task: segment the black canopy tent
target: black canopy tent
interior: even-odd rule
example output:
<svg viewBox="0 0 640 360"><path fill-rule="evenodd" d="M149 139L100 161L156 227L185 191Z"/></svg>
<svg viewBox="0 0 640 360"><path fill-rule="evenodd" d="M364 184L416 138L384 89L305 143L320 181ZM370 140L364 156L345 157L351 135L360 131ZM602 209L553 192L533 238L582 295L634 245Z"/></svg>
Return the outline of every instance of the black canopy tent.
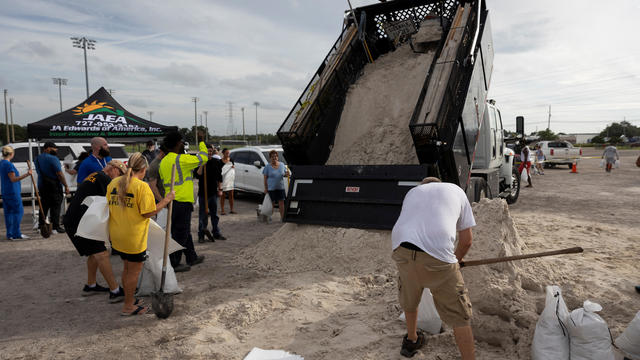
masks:
<svg viewBox="0 0 640 360"><path fill-rule="evenodd" d="M61 141L85 140L97 136L107 138L113 141L126 142L133 142L160 138L170 132L177 131L179 127L161 125L139 117L129 112L112 97L105 88L101 87L86 100L72 108L28 125L27 131L29 139L36 139L40 140L49 139Z"/></svg>

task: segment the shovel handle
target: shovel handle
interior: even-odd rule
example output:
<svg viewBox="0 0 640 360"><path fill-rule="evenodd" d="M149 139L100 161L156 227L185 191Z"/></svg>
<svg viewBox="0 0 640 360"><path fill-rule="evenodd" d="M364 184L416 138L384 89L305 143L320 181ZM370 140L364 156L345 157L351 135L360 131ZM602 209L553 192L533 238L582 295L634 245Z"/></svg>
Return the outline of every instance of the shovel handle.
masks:
<svg viewBox="0 0 640 360"><path fill-rule="evenodd" d="M481 265L504 262L533 258L549 256L564 254L581 253L584 251L582 247L574 247L565 249L543 252L528 254L511 256L505 257L466 261L459 262L459 266L461 267Z"/></svg>
<svg viewBox="0 0 640 360"><path fill-rule="evenodd" d="M162 274L161 276L160 291L163 291L165 282L167 265L168 253L169 242L171 234L171 221L172 215L173 201L171 201L168 206L167 218L165 232L165 238L163 258ZM176 165L175 162L172 166L171 181L170 192L174 191L175 179Z"/></svg>
<svg viewBox="0 0 640 360"><path fill-rule="evenodd" d="M42 207L41 200L39 194L38 188L33 175L31 172L30 177L32 182L36 197L40 210L41 216L43 216L44 218L44 214L42 214ZM31 170L32 170L30 160L27 160L28 169ZM47 222L45 217L45 224Z"/></svg>

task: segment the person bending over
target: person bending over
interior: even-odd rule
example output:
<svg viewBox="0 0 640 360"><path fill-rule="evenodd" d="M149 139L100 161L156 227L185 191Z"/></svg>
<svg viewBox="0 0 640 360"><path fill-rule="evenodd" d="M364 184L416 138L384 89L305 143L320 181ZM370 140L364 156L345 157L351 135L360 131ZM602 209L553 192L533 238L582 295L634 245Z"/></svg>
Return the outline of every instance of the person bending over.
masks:
<svg viewBox="0 0 640 360"><path fill-rule="evenodd" d="M425 344L425 334L417 330L418 308L423 291L426 287L431 290L436 309L441 319L448 325L453 328L455 339L463 360L475 359L474 339L470 324L472 309L459 265L472 243L472 227L476 225L470 204L463 190L455 184L440 182L439 178L430 177L423 179L422 184L410 190L404 198L400 215L392 230L392 258L396 263L399 275L399 302L405 313L407 333L403 339L401 350L402 356L411 357ZM457 232L459 244L454 248Z"/></svg>

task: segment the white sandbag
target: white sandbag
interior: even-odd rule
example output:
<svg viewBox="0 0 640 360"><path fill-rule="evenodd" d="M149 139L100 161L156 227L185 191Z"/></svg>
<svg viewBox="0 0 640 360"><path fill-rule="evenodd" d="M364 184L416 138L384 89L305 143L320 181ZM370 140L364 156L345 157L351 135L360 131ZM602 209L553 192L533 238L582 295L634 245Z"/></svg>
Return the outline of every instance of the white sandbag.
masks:
<svg viewBox="0 0 640 360"><path fill-rule="evenodd" d="M156 216L156 222L162 229L166 229L168 211L166 207L165 207L158 212Z"/></svg>
<svg viewBox="0 0 640 360"><path fill-rule="evenodd" d="M570 336L570 360L614 360L615 358L612 346L612 341L609 329L606 323L596 312L603 310L599 304L586 300L583 304L583 308L576 309L571 312L567 325Z"/></svg>
<svg viewBox="0 0 640 360"><path fill-rule="evenodd" d="M524 168L523 169L520 176L520 181L521 183L525 183L528 182L528 175L527 170L528 169Z"/></svg>
<svg viewBox="0 0 640 360"><path fill-rule="evenodd" d="M139 278L137 296L149 296L154 292L159 291L160 287L162 271L162 258L158 259L152 259L150 256L144 263L142 272ZM182 289L178 285L177 279L174 271L169 261L168 260L164 288L164 293L181 293Z"/></svg>
<svg viewBox="0 0 640 360"><path fill-rule="evenodd" d="M621 166L621 162L620 160L616 160L614 164L614 168L616 168L616 169L620 167Z"/></svg>
<svg viewBox="0 0 640 360"><path fill-rule="evenodd" d="M621 350L626 353L627 356L634 360L640 360L640 310L635 316L626 329L621 335L616 338L615 343L617 347Z"/></svg>
<svg viewBox="0 0 640 360"><path fill-rule="evenodd" d="M108 224L109 214L107 199L105 196L88 196L83 200L82 204L89 207L80 220L76 234L78 236L89 239L100 241L108 242L109 238Z"/></svg>
<svg viewBox="0 0 640 360"><path fill-rule="evenodd" d="M147 245L147 252L149 256L149 259L162 259L164 251L165 231L154 221L150 219L149 227ZM169 242L168 253L170 254L176 251L184 249L181 245L171 238Z"/></svg>
<svg viewBox="0 0 640 360"><path fill-rule="evenodd" d="M260 208L260 215L269 216L271 216L273 211L273 207L272 202L269 195L267 194L266 193L262 204Z"/></svg>
<svg viewBox="0 0 640 360"><path fill-rule="evenodd" d="M566 326L569 316L569 312L562 296L561 289L557 286L546 286L546 296L545 307L536 325L532 346L532 360L569 360L569 334Z"/></svg>
<svg viewBox="0 0 640 360"><path fill-rule="evenodd" d="M265 350L258 348L254 347L244 359L245 360L305 360L302 356L297 355L281 350Z"/></svg>
<svg viewBox="0 0 640 360"><path fill-rule="evenodd" d="M418 312L417 327L431 334L436 334L440 333L442 322L436 309L431 292L428 288L425 288L418 308ZM399 318L400 320L405 321L405 315L403 311Z"/></svg>
<svg viewBox="0 0 640 360"><path fill-rule="evenodd" d="M605 167L605 163L606 163L605 159L602 159L599 166L601 167L599 168L603 168Z"/></svg>

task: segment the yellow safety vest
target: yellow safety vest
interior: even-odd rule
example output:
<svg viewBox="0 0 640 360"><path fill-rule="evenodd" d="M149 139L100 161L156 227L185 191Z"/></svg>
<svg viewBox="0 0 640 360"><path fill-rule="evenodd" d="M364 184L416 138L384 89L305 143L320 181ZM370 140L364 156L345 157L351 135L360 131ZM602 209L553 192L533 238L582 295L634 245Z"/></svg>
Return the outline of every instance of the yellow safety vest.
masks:
<svg viewBox="0 0 640 360"><path fill-rule="evenodd" d="M175 193L175 200L181 202L194 202L194 189L192 171L208 161L208 152L204 142L199 142L199 152L197 155L183 154L177 154L173 152L169 152L161 161L159 169L159 174L165 190L165 194L170 193L171 181L172 165L176 163L175 185L174 189Z"/></svg>

